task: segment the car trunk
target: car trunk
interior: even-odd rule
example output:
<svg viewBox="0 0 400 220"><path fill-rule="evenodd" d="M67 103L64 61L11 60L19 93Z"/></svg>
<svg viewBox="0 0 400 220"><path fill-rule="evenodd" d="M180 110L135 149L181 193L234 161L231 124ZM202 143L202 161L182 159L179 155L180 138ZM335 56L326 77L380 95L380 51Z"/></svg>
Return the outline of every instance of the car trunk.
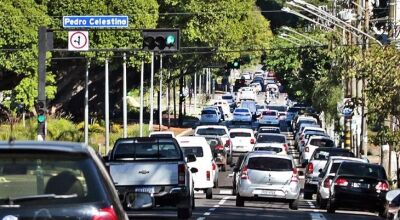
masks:
<svg viewBox="0 0 400 220"><path fill-rule="evenodd" d="M290 183L291 178L293 174L293 169L291 160L281 158L265 157L254 157L249 159L247 166L248 170L249 181L255 184L270 185L276 185L280 186L285 185Z"/></svg>

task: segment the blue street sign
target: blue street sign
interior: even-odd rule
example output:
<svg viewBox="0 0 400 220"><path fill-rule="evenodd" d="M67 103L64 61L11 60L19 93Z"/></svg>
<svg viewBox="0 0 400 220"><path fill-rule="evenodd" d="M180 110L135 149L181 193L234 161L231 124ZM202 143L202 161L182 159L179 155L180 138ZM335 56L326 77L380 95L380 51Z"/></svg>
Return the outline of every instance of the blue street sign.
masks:
<svg viewBox="0 0 400 220"><path fill-rule="evenodd" d="M63 16L63 27L66 28L127 28L128 26L129 21L128 16L114 16L108 15L106 16Z"/></svg>

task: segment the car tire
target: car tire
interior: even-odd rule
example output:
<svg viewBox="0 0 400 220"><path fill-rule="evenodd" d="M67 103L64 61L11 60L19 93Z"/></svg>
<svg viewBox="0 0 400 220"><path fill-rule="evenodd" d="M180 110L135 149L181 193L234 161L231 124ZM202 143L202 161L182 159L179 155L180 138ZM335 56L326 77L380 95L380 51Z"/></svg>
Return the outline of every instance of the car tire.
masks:
<svg viewBox="0 0 400 220"><path fill-rule="evenodd" d="M291 201L290 200L289 207L292 211L293 210L298 210L298 199L296 199Z"/></svg>
<svg viewBox="0 0 400 220"><path fill-rule="evenodd" d="M327 208L327 213L335 213L336 210L335 203L333 200L334 199L329 199L327 203L327 206L326 210Z"/></svg>
<svg viewBox="0 0 400 220"><path fill-rule="evenodd" d="M206 191L206 199L212 199L213 195L212 190L212 188L208 188Z"/></svg>
<svg viewBox="0 0 400 220"><path fill-rule="evenodd" d="M312 199L312 195L314 194L308 192L304 192L303 197L303 198L307 200L311 200Z"/></svg>
<svg viewBox="0 0 400 220"><path fill-rule="evenodd" d="M244 200L242 196L241 198L241 196L237 194L236 199L236 206L239 207L244 207Z"/></svg>

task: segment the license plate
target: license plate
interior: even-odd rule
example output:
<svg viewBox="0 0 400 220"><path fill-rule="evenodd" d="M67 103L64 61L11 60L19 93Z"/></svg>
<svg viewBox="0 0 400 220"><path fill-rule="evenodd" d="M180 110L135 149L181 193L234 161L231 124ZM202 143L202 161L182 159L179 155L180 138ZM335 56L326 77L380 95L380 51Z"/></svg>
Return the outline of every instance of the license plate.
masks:
<svg viewBox="0 0 400 220"><path fill-rule="evenodd" d="M154 187L145 187L141 188L135 188L135 192L138 193L146 193L153 194L155 191Z"/></svg>
<svg viewBox="0 0 400 220"><path fill-rule="evenodd" d="M358 188L369 188L369 184L363 183L353 183L353 187Z"/></svg>
<svg viewBox="0 0 400 220"><path fill-rule="evenodd" d="M243 148L243 146L237 146L237 148Z"/></svg>
<svg viewBox="0 0 400 220"><path fill-rule="evenodd" d="M254 190L253 193L259 195L266 195L271 196L275 195L275 191L269 190Z"/></svg>

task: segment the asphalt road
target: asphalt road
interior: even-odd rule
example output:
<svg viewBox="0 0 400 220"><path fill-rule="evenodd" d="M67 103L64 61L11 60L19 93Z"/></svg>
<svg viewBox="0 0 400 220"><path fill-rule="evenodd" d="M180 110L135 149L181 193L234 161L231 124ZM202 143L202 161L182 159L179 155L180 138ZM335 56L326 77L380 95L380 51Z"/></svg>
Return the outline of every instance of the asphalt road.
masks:
<svg viewBox="0 0 400 220"><path fill-rule="evenodd" d="M318 220L366 220L381 219L374 213L351 211L338 211L334 214L329 214L324 210L316 208L315 196L313 200L305 200L301 197L298 210L290 210L288 204L282 203L246 201L244 207L236 207L235 202L235 197L232 193L232 178L228 175L233 172L229 169L225 172L219 171L219 187L213 190L213 199L206 199L204 192L195 192L195 198L196 208L191 219L201 220L208 219L218 219L235 220L250 219L254 220L259 219L272 219L277 220L281 219ZM137 211L129 213L132 219L177 219L175 209L166 209L155 209L143 211ZM293 155L298 166L298 153L294 146L292 133L288 131L286 124L282 121L281 130L287 135L290 144L289 153ZM304 176L300 176L302 186L304 183ZM263 95L259 95L257 100L261 101ZM276 102L283 102L283 96ZM234 161L237 159L235 156Z"/></svg>

